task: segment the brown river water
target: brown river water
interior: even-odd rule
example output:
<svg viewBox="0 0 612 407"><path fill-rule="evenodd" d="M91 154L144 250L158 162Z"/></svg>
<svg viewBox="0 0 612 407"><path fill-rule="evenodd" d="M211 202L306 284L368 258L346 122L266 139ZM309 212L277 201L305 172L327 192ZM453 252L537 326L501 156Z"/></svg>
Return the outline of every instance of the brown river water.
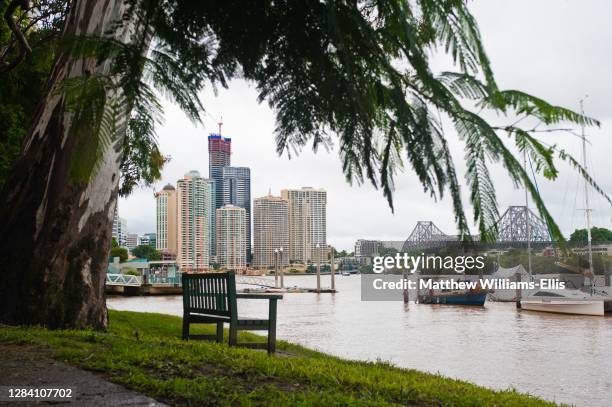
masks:
<svg viewBox="0 0 612 407"><path fill-rule="evenodd" d="M278 338L348 359L388 361L397 366L427 371L497 389L514 389L553 401L581 406L612 406L612 317L570 316L516 310L514 303L486 303L484 307L469 307L390 302L363 302L360 297L360 276L336 276L337 294L298 293L285 295L278 308ZM108 306L112 309L162 313L182 315L182 299L178 296L161 297L109 297ZM238 308L240 316L265 317L267 313L267 300L239 300ZM291 276L284 279L287 286L312 287L316 285L315 276ZM329 276L322 276L322 286L329 286Z"/></svg>

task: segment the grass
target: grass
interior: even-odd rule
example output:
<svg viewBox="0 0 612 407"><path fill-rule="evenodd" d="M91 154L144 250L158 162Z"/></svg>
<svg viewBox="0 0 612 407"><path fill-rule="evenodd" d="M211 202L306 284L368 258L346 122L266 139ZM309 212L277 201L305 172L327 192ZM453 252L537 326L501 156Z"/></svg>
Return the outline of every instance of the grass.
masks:
<svg viewBox="0 0 612 407"><path fill-rule="evenodd" d="M181 319L168 315L119 311L110 311L110 326L108 332L65 330L51 331L34 327L0 327L0 342L31 346L49 351L54 358L85 369L99 372L112 381L172 405L405 405L428 406L538 406L555 404L513 391L494 391L465 382L412 370L398 368L386 363L371 363L344 360L281 341L277 345L280 354L272 358L264 352L241 348L230 348L226 345L205 341L184 341L180 339ZM213 333L213 328L204 325L194 328L191 333ZM241 332L242 341L264 340L265 338Z"/></svg>

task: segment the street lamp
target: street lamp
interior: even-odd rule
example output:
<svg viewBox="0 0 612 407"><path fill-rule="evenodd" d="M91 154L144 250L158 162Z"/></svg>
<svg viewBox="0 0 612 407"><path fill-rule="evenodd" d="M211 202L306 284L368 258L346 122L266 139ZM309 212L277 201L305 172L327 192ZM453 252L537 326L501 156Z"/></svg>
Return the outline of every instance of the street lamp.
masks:
<svg viewBox="0 0 612 407"><path fill-rule="evenodd" d="M284 273L283 254L283 247L281 246L279 250L279 256L280 262L279 260L280 274L280 280L281 288L284 288Z"/></svg>
<svg viewBox="0 0 612 407"><path fill-rule="evenodd" d="M317 267L316 267L317 287L317 293L320 293L321 288L320 283L320 245L318 242L316 245Z"/></svg>

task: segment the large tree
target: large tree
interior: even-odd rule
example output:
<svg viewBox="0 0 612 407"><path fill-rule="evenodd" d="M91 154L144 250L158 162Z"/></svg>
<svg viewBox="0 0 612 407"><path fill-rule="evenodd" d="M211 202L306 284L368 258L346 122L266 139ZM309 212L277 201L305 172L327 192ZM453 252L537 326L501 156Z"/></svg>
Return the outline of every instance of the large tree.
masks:
<svg viewBox="0 0 612 407"><path fill-rule="evenodd" d="M591 236L592 242L598 243L607 242L612 242L612 231L606 228L592 227L591 230ZM588 236L587 229L576 229L570 236L570 243L585 244L588 240Z"/></svg>
<svg viewBox="0 0 612 407"><path fill-rule="evenodd" d="M140 258L144 258L151 261L161 260L161 256L160 252L153 247L149 245L139 245L132 250L132 254L136 257Z"/></svg>
<svg viewBox="0 0 612 407"><path fill-rule="evenodd" d="M517 186L526 186L555 238L561 236L528 174L501 136L507 135L518 151L533 160L536 171L553 180L557 175L553 156L569 161L590 183L595 184L571 156L537 140L536 133L562 122L595 126L597 121L516 90L498 89L475 22L464 0L294 1L73 0L66 20L59 52L42 101L0 199L0 244L3 260L0 272L0 320L11 323L39 323L52 327L75 326L106 327L103 287L110 242L110 229L121 176L130 187L142 174L139 164L164 160L155 149L154 130L161 109L151 85L168 95L197 122L203 109L196 93L205 86L226 86L230 78L240 77L256 84L260 101L266 101L277 113L276 139L279 153L293 153L311 142L314 149L331 144L336 136L344 171L349 181L369 181L382 190L392 208L393 178L404 165L412 168L425 188L435 199L449 191L460 236L471 238L457 174L439 118L447 116L465 145L466 181L481 239L495 239L498 212L493 184L487 167L493 162L502 163ZM455 63L456 72L435 72L430 65L431 53L447 53ZM130 151L140 151L136 167L121 166ZM484 118L487 111L497 112L500 123L491 123Z"/></svg>

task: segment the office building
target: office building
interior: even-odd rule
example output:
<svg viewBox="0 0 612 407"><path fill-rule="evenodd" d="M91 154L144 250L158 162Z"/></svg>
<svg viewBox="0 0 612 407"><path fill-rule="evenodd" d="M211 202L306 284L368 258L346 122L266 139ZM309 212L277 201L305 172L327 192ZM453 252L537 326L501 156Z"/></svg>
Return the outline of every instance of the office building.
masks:
<svg viewBox="0 0 612 407"><path fill-rule="evenodd" d="M289 264L289 202L284 198L268 195L254 200L253 207L253 267L264 268L273 268L277 262L285 266ZM279 252L282 247L282 255L278 255L275 260L275 251Z"/></svg>
<svg viewBox="0 0 612 407"><path fill-rule="evenodd" d="M251 259L251 186L250 169L246 167L233 167L227 166L222 169L222 181L223 205L231 205L244 208L246 212L246 249L245 254L248 263Z"/></svg>
<svg viewBox="0 0 612 407"><path fill-rule="evenodd" d="M216 256L220 267L229 270L240 271L246 269L246 209L232 205L226 205L216 210L216 235L217 243Z"/></svg>
<svg viewBox="0 0 612 407"><path fill-rule="evenodd" d="M231 162L231 138L222 137L221 134L210 134L208 138L209 168L209 178L216 182L215 201L215 209L217 209L224 205L223 198L223 191L222 187L223 171L224 167L230 166Z"/></svg>
<svg viewBox="0 0 612 407"><path fill-rule="evenodd" d="M374 240L358 239L355 244L354 256L358 258L367 257L373 257L378 255L380 250L381 245L381 241Z"/></svg>
<svg viewBox="0 0 612 407"><path fill-rule="evenodd" d="M177 255L178 240L177 242L177 194L174 186L168 184L160 191L155 193L156 203L156 249L163 253Z"/></svg>
<svg viewBox="0 0 612 407"><path fill-rule="evenodd" d="M304 187L300 189L286 189L281 191L282 198L287 200L289 205L289 228L290 260L298 261L303 263L317 261L325 261L327 251L326 236L326 205L327 195L325 190L308 187Z"/></svg>
<svg viewBox="0 0 612 407"><path fill-rule="evenodd" d="M139 245L139 238L138 234L134 233L128 233L127 236L126 242L126 246L129 250L130 252Z"/></svg>
<svg viewBox="0 0 612 407"><path fill-rule="evenodd" d="M210 260L210 248L213 223L213 216L211 209L214 199L214 181L202 178L198 171L191 171L177 182L177 263L182 270L189 271L203 271L209 268Z"/></svg>
<svg viewBox="0 0 612 407"><path fill-rule="evenodd" d="M156 233L145 233L145 234L139 237L139 245L147 245L156 248L156 245L157 237Z"/></svg>

